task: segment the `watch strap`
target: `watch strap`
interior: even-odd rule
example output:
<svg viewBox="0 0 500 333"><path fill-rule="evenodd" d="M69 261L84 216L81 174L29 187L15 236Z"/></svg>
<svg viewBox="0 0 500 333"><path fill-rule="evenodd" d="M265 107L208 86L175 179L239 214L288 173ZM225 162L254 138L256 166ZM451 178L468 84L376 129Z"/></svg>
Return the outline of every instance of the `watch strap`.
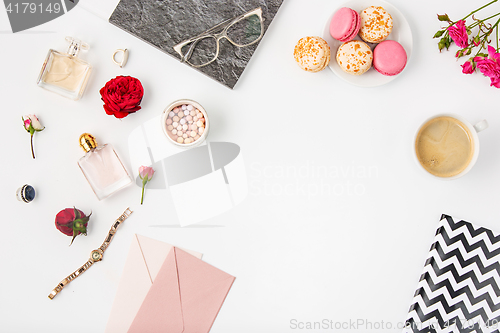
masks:
<svg viewBox="0 0 500 333"><path fill-rule="evenodd" d="M128 207L121 216L117 218L111 227L107 237L106 238L100 247L100 248L104 254L105 249L106 250L114 236L116 232L116 231L123 221L124 221L129 217L132 212Z"/></svg>
<svg viewBox="0 0 500 333"><path fill-rule="evenodd" d="M68 284L73 280L84 272L91 266L95 263L92 259L89 259L85 264L68 276L59 283L48 296L51 300L52 299Z"/></svg>

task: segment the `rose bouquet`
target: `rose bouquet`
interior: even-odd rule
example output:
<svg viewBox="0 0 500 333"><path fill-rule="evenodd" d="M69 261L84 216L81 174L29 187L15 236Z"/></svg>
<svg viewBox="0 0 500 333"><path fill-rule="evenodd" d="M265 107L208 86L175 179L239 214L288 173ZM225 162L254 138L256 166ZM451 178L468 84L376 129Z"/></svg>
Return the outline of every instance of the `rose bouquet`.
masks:
<svg viewBox="0 0 500 333"><path fill-rule="evenodd" d="M447 22L448 26L441 29L434 36L434 38L441 38L438 44L439 52L445 48L448 49L453 41L459 48L455 55L456 59L466 56L473 55L461 66L463 74L471 74L478 70L484 75L490 78L490 85L500 89L500 53L498 28L500 21L500 17L492 24L487 21L500 15L500 13L495 14L483 19L479 19L475 17L475 13L497 1L493 0L487 4L473 11L468 15L457 21L452 21L447 14L442 15L438 15L438 21ZM490 45L493 34L496 48ZM473 22L467 25L466 21L470 16Z"/></svg>

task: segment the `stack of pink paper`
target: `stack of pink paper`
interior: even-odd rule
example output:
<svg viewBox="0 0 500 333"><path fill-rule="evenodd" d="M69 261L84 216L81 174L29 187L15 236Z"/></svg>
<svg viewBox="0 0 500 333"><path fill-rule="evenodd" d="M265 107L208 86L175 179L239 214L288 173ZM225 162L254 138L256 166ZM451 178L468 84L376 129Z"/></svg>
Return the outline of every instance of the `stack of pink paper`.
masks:
<svg viewBox="0 0 500 333"><path fill-rule="evenodd" d="M133 332L142 333L204 333L209 332L218 313L234 281L234 277L208 264L201 260L202 254L191 251L185 251L166 243L142 236L136 235L132 243L118 288L106 329L107 333Z"/></svg>

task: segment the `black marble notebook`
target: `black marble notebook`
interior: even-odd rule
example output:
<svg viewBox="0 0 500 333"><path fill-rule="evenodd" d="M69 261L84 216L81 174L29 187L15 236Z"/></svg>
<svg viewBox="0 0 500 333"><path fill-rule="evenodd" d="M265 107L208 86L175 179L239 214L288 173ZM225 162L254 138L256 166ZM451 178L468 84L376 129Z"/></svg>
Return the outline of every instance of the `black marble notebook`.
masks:
<svg viewBox="0 0 500 333"><path fill-rule="evenodd" d="M264 34L284 0L146 0L121 0L111 16L109 22L180 60L180 56L173 48L176 44L198 35L227 20L252 10L260 6L262 11ZM232 89L237 82L261 40L251 45L244 47L235 46L223 37L219 43L219 54L215 61L203 67L191 68L196 69Z"/></svg>

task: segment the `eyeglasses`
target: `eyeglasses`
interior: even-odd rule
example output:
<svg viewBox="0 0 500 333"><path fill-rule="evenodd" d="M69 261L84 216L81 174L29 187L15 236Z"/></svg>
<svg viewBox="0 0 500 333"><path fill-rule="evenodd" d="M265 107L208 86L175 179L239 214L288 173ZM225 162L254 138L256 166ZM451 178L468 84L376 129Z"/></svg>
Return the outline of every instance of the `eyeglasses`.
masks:
<svg viewBox="0 0 500 333"><path fill-rule="evenodd" d="M262 12L261 6L234 18L225 21L215 26L195 37L186 40L174 46L174 50L181 56L181 62L185 62L194 67L202 67L207 65L216 60L219 54L220 43L219 42L222 38L226 38L229 42L238 47L245 47L253 44L259 41L262 37L264 32ZM222 29L221 33L214 33Z"/></svg>

